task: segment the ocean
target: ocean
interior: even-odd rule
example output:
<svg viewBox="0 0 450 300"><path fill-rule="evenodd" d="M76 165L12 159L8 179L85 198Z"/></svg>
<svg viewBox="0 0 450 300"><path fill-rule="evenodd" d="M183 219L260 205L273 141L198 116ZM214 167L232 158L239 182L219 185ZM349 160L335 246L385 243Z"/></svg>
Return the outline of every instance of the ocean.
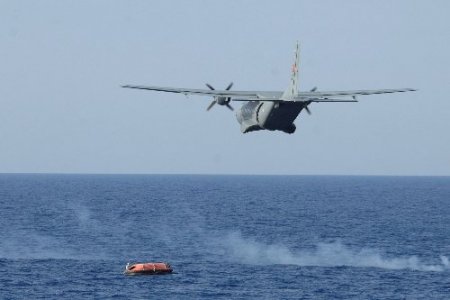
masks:
<svg viewBox="0 0 450 300"><path fill-rule="evenodd" d="M227 176L185 175L77 175L1 174L0 182L0 299L277 299L450 299L450 177L316 176ZM168 261L174 269L174 274L159 276L124 276L123 271L127 262L147 262Z"/></svg>

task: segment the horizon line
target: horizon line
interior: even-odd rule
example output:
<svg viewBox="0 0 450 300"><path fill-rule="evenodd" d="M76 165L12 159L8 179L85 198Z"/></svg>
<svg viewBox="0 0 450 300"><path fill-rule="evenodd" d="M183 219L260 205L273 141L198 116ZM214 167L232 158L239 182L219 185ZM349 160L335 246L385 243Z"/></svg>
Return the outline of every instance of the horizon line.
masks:
<svg viewBox="0 0 450 300"><path fill-rule="evenodd" d="M450 177L450 175L427 175L413 174L415 175L407 174L279 174L281 173L274 174L262 173L258 174L242 173L171 173L147 173L141 172L113 173L91 172L0 172L0 175L89 175L93 175L112 176L116 175L133 176L139 175L146 176L281 176L293 176L302 176L321 177L319 176L328 177Z"/></svg>

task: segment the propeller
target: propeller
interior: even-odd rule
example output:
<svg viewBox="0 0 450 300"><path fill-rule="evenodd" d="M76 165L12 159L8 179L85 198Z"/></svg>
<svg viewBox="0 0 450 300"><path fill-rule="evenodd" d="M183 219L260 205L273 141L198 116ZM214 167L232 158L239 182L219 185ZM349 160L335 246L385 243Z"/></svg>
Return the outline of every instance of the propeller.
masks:
<svg viewBox="0 0 450 300"><path fill-rule="evenodd" d="M311 115L311 112L309 108L308 109L308 105L312 102L308 102L305 106L304 108L309 115Z"/></svg>
<svg viewBox="0 0 450 300"><path fill-rule="evenodd" d="M307 101L304 107L304 108L309 115L311 115L311 112L309 108L308 107L309 104L311 104L311 101ZM317 90L317 86L313 87L310 91L311 92L315 92Z"/></svg>
<svg viewBox="0 0 450 300"><path fill-rule="evenodd" d="M209 111L216 103L220 105L223 105L227 107L232 111L234 110L232 106L229 104L231 100L231 97L227 97L215 96L213 101L211 102L207 108L207 111ZM230 90L233 85L233 82L232 82L224 89L226 90ZM215 90L215 88L209 84L207 82L206 85L210 90Z"/></svg>

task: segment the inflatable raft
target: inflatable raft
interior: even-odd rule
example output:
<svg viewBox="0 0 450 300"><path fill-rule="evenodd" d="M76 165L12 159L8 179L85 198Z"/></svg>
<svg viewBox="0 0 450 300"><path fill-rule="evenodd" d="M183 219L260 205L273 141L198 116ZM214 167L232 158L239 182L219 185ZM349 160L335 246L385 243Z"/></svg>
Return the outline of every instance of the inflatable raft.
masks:
<svg viewBox="0 0 450 300"><path fill-rule="evenodd" d="M130 264L128 263L125 268L124 274L127 275L159 275L172 273L172 271L173 271L171 267L168 263L160 262L151 262L147 263L142 263Z"/></svg>

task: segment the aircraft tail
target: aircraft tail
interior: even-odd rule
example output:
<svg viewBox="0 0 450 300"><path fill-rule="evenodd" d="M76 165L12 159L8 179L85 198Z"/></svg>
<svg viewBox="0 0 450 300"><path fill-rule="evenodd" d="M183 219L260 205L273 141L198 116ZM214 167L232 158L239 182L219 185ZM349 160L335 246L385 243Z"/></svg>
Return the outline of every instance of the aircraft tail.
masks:
<svg viewBox="0 0 450 300"><path fill-rule="evenodd" d="M297 95L298 93L298 75L299 67L300 51L299 44L297 41L295 53L295 58L294 62L292 66L290 83L289 87L285 90L282 96L283 99L289 99Z"/></svg>

